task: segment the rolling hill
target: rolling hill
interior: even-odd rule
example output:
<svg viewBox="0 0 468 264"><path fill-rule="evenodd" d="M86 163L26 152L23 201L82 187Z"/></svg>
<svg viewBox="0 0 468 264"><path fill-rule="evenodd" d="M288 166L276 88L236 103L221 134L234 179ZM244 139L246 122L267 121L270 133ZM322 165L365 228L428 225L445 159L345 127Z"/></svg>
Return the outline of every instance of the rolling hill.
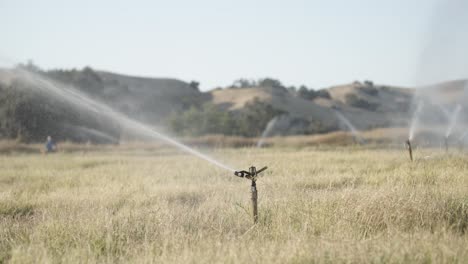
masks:
<svg viewBox="0 0 468 264"><path fill-rule="evenodd" d="M468 108L468 80L456 80L418 88L407 88L384 85L375 85L370 82L358 82L330 87L320 90L320 95L306 98L297 92L281 86L261 86L257 85L249 87L217 89L206 92L199 92L197 83L188 83L177 79L137 77L103 71L97 71L88 67L81 70L53 70L39 73L50 79L76 87L93 98L103 102L131 117L153 125L164 125L169 116L175 116L208 103L215 106L221 112L228 112L235 116L244 111L251 103L260 103L271 106L292 121L285 123L285 131L279 131L279 134L288 134L287 130L297 133L311 133L347 129L337 117L336 112L340 112L359 130L366 130L379 127L398 127L407 126L418 100L423 100L425 109L422 119L435 123L448 122L458 103L462 109L462 120L466 123L468 115L464 114ZM0 72L0 96L4 95L16 78L14 71L3 68ZM83 124L67 123L66 127L80 127L80 139L87 137L82 134L90 130L96 135L103 130L95 127L83 127ZM5 129L5 119L9 118L4 106L0 106L0 129ZM267 120L263 120L262 126L266 126ZM4 97L4 101L13 100ZM7 133L0 131L0 136Z"/></svg>
<svg viewBox="0 0 468 264"><path fill-rule="evenodd" d="M240 109L253 98L257 98L287 112L291 115L313 120L318 120L327 124L339 122L334 113L334 109L345 115L359 130L365 130L377 127L396 127L407 126L417 98L426 101L425 108L428 115L427 119L431 119L435 122L442 122L444 118L440 107L446 108L448 112L452 111L458 103L468 110L467 89L467 80L457 80L416 88L406 88L383 85L365 84L358 82L330 87L322 90L329 92L330 97L318 97L311 100L303 99L283 89L276 89L269 87L262 87L216 90L210 92L215 103L229 110Z"/></svg>

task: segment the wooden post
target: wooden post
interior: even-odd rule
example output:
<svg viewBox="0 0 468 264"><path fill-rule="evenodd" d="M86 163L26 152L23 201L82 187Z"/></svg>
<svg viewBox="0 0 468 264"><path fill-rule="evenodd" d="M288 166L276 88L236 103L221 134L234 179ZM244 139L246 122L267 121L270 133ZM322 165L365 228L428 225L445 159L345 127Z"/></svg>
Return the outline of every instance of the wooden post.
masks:
<svg viewBox="0 0 468 264"><path fill-rule="evenodd" d="M256 184L256 169L255 167L251 167L250 170L251 176L252 174L251 183L251 195L253 211L253 217L254 223L255 225L258 221L258 198Z"/></svg>

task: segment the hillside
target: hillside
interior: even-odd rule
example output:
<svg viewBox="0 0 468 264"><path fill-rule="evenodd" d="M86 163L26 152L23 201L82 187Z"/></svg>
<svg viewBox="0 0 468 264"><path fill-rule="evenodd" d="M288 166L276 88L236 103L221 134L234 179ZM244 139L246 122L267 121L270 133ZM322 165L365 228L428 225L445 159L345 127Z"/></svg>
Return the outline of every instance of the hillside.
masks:
<svg viewBox="0 0 468 264"><path fill-rule="evenodd" d="M305 118L303 119L320 121L323 126L333 126L337 121L332 109L326 106L322 106L312 101L308 101L304 99L294 96L285 89L269 87L260 87L256 88L243 88L233 89L217 90L210 92L213 103L231 111L243 109L244 105L255 98L289 114L294 117Z"/></svg>
<svg viewBox="0 0 468 264"><path fill-rule="evenodd" d="M431 99L442 105L450 105L455 103L459 103L463 105L468 106L468 80L455 80L451 81L423 86L415 92L419 96L427 99Z"/></svg>
<svg viewBox="0 0 468 264"><path fill-rule="evenodd" d="M416 88L407 88L356 82L349 84L335 86L320 90L328 93L330 97L317 97L311 100L304 99L284 89L277 89L262 87L216 90L211 92L214 103L231 110L241 109L246 103L255 98L272 105L294 116L309 120L317 120L324 124L337 126L346 129L336 117L333 108L342 113L358 130L365 130L377 127L398 127L407 126L415 107L415 100L425 100L425 110L421 118L434 123L447 122L446 118L440 108L446 109L448 116L458 103L468 110L467 93L465 89L467 83L465 79Z"/></svg>
<svg viewBox="0 0 468 264"><path fill-rule="evenodd" d="M118 142L122 132L116 125L113 120L108 120L90 112L69 105L65 102L49 96L40 89L39 79L34 78L42 78L48 82L55 83L59 86L70 87L79 90L88 96L113 108L135 119L154 125L164 125L167 117L173 112L182 111L194 105L203 103L207 96L200 92L196 86L179 80L135 77L94 70L88 67L81 70L58 70L44 71L30 67L33 69L0 69L0 138L19 138L36 141L44 138L50 134L62 140L105 142Z"/></svg>
<svg viewBox="0 0 468 264"><path fill-rule="evenodd" d="M335 86L325 89L329 92L331 99L326 99L320 98L313 101L318 104L329 107L336 106L358 129L365 130L376 127L389 126L404 126L407 121L408 112L411 104L414 89L403 88L380 85L367 85L356 82L351 84Z"/></svg>
<svg viewBox="0 0 468 264"><path fill-rule="evenodd" d="M185 109L198 100L204 100L203 95L198 89L198 87L193 87L188 83L176 79L164 78L151 78L130 76L102 71L95 71L89 68L86 68L81 71L72 72L72 76L67 79L62 77L65 73L51 71L47 73L50 77L57 79L66 83L70 83L91 95L99 95L102 101L139 120L152 123L160 123L162 118L174 111L179 111ZM90 86L93 87L93 91L86 88Z"/></svg>
<svg viewBox="0 0 468 264"><path fill-rule="evenodd" d="M177 79L137 77L96 70L87 67L81 70L61 70L43 71L35 70L39 74L54 81L75 87L93 98L106 104L131 117L152 125L168 127L168 120L173 131L182 135L201 135L213 133L243 136L259 136L269 123L275 135L310 134L349 129L337 116L338 111L344 116L359 130L366 130L379 127L406 127L419 101L424 101L424 110L421 116L422 121L446 126L458 103L461 107L461 121L468 123L468 115L464 114L468 108L466 87L468 82L464 80L451 81L423 87L416 89L374 84L368 81L362 83L358 82L330 87L318 91L286 89L279 81L272 79L264 79L270 81L239 87L233 87L202 92L198 91L198 83L194 82L188 83ZM94 116L90 118L64 105L56 104L52 108L41 102L35 103L41 96L25 96L12 93L15 89L7 89L19 84L13 70L0 69L0 101L7 102L0 106L0 137L13 137L26 129L30 135L40 130L44 132L37 138L41 138L47 133L47 127L43 128L44 116L56 119L54 126L60 137L75 141L100 141L104 139L115 138L117 142L122 135L111 120L102 120ZM29 125L31 116L36 116L35 126ZM281 115L281 119L273 118Z"/></svg>
<svg viewBox="0 0 468 264"><path fill-rule="evenodd" d="M314 122L319 122L323 125L329 127L339 127L341 125L334 112L334 108L341 112L359 129L365 130L369 128L396 125L405 125L407 114L411 101L413 90L409 89L382 86L372 87L365 87L360 84L349 84L323 89L330 94L330 98L319 97L312 100L304 99L293 94L284 89L273 88L269 87L262 87L216 90L211 92L213 103L230 110L236 110L241 109L248 102L254 98L256 98L290 114L291 116L300 118Z"/></svg>

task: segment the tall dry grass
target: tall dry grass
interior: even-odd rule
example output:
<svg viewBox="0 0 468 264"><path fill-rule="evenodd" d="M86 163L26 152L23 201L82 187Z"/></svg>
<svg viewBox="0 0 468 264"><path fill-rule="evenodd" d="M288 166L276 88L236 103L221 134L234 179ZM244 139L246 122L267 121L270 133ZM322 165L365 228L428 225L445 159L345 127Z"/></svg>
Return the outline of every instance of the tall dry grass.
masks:
<svg viewBox="0 0 468 264"><path fill-rule="evenodd" d="M175 152L141 151L130 149L121 152L95 149L87 152L59 153L51 155L21 154L0 156L0 262L19 263L97 263L246 263L462 263L468 259L468 176L467 155L453 151L449 156L437 150L416 150L414 163L410 163L404 150L374 150L359 148L330 147L325 150L282 148L260 149L227 149L214 151L212 155L222 160L230 161L233 166L244 169L251 165L270 167L258 182L260 219L258 225L252 225L250 206L249 182L193 157Z"/></svg>
<svg viewBox="0 0 468 264"><path fill-rule="evenodd" d="M352 133L344 131L337 131L324 134L268 137L262 140L264 147L288 147L296 148L340 146L356 146L360 144L354 137ZM70 142L58 142L58 148L59 152L83 152L102 151L112 152L117 151L121 152L126 151L160 151L164 148L173 153L172 148L162 141L144 142L146 141L124 141L119 144L110 144L106 145L92 144L78 144ZM216 135L208 135L197 137L189 137L178 139L183 143L192 146L204 148L235 148L256 147L261 138L250 138L234 136ZM365 145L376 147L401 147L408 137L408 128L379 128L360 132L360 136L364 141ZM426 128L419 130L413 143L414 146L429 147L435 147L443 145L444 139L443 137L445 128L436 127L434 128ZM26 144L18 141L0 140L0 154L31 153L39 153L44 152L44 144ZM451 146L459 145L458 138L460 135L457 134L449 139Z"/></svg>

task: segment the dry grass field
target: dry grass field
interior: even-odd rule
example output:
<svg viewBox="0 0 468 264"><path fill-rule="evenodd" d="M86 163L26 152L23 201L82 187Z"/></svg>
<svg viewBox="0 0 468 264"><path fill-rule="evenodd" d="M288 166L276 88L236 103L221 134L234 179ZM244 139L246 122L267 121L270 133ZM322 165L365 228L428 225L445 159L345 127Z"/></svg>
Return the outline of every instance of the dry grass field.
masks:
<svg viewBox="0 0 468 264"><path fill-rule="evenodd" d="M0 263L207 263L462 263L468 261L468 155L455 150L449 155L440 150L428 149L415 151L416 162L410 163L405 149L381 150L351 147L322 148L218 149L209 153L237 168L245 169L252 165L270 167L258 181L259 199L259 224L252 225L250 197L250 182L194 157L171 150L124 148L91 148L48 155L22 152L17 153L9 152L0 155Z"/></svg>

